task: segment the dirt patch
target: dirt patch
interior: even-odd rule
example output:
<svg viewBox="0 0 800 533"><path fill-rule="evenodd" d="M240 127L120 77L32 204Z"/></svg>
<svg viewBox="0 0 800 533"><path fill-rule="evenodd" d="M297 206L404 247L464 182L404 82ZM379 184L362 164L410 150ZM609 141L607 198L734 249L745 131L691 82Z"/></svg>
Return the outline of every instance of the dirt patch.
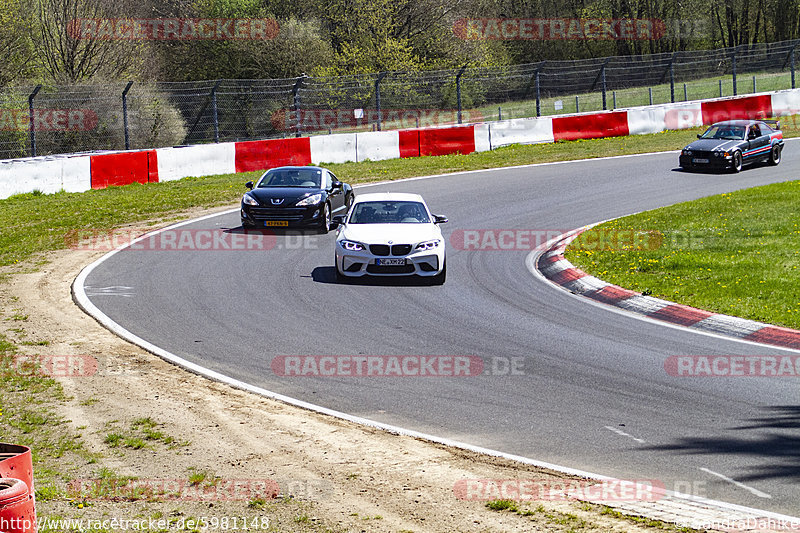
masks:
<svg viewBox="0 0 800 533"><path fill-rule="evenodd" d="M484 502L459 500L453 492L457 481L467 479L565 479L562 474L367 428L234 389L187 372L119 338L82 312L72 300L70 286L81 269L103 253L63 249L29 264L26 272L15 266L0 289L4 317L25 316L24 320L2 321L0 328L27 354L91 356L98 368L74 377L58 377L67 398L55 407L69 422L61 431L79 435L90 455L61 464L53 480L62 495L38 501L38 517L66 517L168 520L167 529L241 530L241 519L268 518L247 528L280 531L569 531L573 530L628 531L648 530L627 520L601 514L599 507L572 501L521 505L521 512L489 510ZM133 496L124 489L126 476L138 478L136 484L151 480L150 493ZM279 497L265 500L253 491L267 482L277 483ZM91 494L98 478L106 480L106 492ZM193 529L185 520L206 518L206 522ZM230 484L239 486L238 496L231 496ZM198 487L203 489L208 498L198 496ZM227 528L219 520L228 516ZM83 491L70 492L77 484ZM232 517L240 517L235 528Z"/></svg>

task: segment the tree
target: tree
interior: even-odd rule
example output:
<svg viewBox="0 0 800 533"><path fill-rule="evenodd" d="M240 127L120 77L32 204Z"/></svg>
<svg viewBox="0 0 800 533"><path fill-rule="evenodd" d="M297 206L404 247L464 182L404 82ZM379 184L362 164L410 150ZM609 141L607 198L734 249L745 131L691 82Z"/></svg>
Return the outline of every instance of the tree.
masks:
<svg viewBox="0 0 800 533"><path fill-rule="evenodd" d="M0 87L4 87L16 79L30 75L32 70L30 61L33 54L33 50L28 36L29 22L23 15L24 11L18 0L1 0L0 5Z"/></svg>
<svg viewBox="0 0 800 533"><path fill-rule="evenodd" d="M141 77L144 69L145 44L141 41L93 38L82 31L79 21L97 19L110 23L114 16L128 7L123 0L32 0L34 17L31 27L31 39L42 70L54 81L61 83L73 83L99 77L106 80L127 77Z"/></svg>

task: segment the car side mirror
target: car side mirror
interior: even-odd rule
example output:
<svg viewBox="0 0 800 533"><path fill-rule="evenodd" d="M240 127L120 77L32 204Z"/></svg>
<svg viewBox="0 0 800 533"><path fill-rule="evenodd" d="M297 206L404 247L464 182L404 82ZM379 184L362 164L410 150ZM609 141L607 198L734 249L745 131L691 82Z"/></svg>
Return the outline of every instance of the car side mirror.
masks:
<svg viewBox="0 0 800 533"><path fill-rule="evenodd" d="M343 215L337 215L331 218L330 229L335 229L344 224L344 220L345 216Z"/></svg>
<svg viewBox="0 0 800 533"><path fill-rule="evenodd" d="M250 190L251 190L254 188L254 184L253 181L248 181L245 185L246 188Z"/></svg>
<svg viewBox="0 0 800 533"><path fill-rule="evenodd" d="M342 182L338 180L333 180L331 185L333 189L337 189L342 187Z"/></svg>
<svg viewBox="0 0 800 533"><path fill-rule="evenodd" d="M438 215L433 215L434 217L434 224L441 224L446 223L448 222L448 218L444 216Z"/></svg>
<svg viewBox="0 0 800 533"><path fill-rule="evenodd" d="M702 138L702 134L697 134L697 138L699 139Z"/></svg>

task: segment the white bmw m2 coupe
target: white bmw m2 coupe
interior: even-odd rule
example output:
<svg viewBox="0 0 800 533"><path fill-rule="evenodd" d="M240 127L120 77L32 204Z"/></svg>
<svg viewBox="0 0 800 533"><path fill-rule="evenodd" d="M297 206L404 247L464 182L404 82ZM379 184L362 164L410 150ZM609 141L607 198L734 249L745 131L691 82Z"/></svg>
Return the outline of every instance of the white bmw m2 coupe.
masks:
<svg viewBox="0 0 800 533"><path fill-rule="evenodd" d="M334 217L331 227L338 228L335 249L335 265L337 279L341 281L351 277L414 275L426 278L433 284L444 284L446 276L445 241L438 225L447 222L447 217L432 214L420 195L404 193L371 193L358 195L346 215Z"/></svg>

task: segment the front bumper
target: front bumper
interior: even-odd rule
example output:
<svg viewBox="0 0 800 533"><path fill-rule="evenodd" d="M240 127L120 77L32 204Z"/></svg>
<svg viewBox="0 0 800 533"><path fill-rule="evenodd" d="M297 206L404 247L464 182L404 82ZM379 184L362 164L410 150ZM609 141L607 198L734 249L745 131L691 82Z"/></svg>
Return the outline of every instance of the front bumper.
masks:
<svg viewBox="0 0 800 533"><path fill-rule="evenodd" d="M706 156L704 155L700 157L695 156L679 155L679 165L683 168L693 168L716 169L723 170L733 168L733 156Z"/></svg>
<svg viewBox="0 0 800 533"><path fill-rule="evenodd" d="M376 276L401 276L416 275L424 277L434 276L440 273L444 266L445 256L444 244L433 250L427 250L415 252L402 256L377 256L367 250L357 251L344 250L337 240L336 247L336 268L344 275L349 277ZM385 266L377 264L378 261L387 259L403 259L405 264L401 266Z"/></svg>
<svg viewBox="0 0 800 533"><path fill-rule="evenodd" d="M251 206L241 203L240 215L243 225L272 228L279 227L317 227L323 224L323 204L304 207L272 208L265 206Z"/></svg>

